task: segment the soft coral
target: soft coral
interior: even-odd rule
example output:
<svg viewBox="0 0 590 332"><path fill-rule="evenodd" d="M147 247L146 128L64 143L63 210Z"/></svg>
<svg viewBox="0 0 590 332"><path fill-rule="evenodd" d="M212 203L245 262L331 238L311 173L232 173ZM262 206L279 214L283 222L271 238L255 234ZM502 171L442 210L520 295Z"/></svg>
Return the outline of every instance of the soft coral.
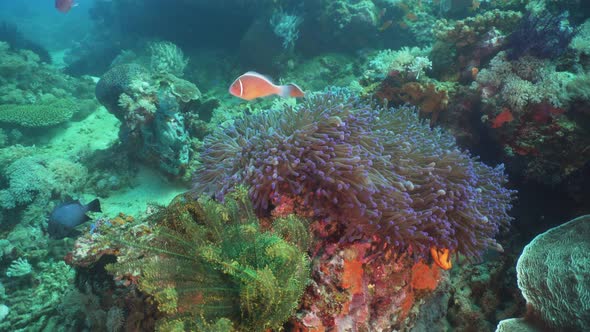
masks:
<svg viewBox="0 0 590 332"><path fill-rule="evenodd" d="M567 11L557 16L547 12L537 16L529 12L522 18L520 23L508 38L506 45L509 60L515 60L526 54L541 58L556 58L563 54L566 50L570 42L579 29L563 23L567 21Z"/></svg>

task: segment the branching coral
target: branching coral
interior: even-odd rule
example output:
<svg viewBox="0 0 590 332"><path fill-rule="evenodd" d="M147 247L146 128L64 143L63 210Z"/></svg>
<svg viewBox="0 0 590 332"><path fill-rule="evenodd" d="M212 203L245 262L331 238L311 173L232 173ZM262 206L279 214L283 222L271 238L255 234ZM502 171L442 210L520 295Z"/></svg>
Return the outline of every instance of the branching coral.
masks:
<svg viewBox="0 0 590 332"><path fill-rule="evenodd" d="M384 50L379 52L369 61L365 75L371 78L384 79L391 71L395 71L405 76L409 76L413 79L419 79L420 76L424 77L425 71L431 69L432 63L427 56L428 50L424 50L416 47L410 48L404 47L397 51L389 50Z"/></svg>
<svg viewBox="0 0 590 332"><path fill-rule="evenodd" d="M21 257L21 258L18 259L12 262L10 266L8 268L6 273L7 277L19 277L28 275L32 273L32 267L28 260Z"/></svg>
<svg viewBox="0 0 590 332"><path fill-rule="evenodd" d="M53 184L53 180L51 174L44 165L45 160L38 157L26 157L17 160L8 166L5 174L8 186L4 189L0 190L0 200L3 208L10 209L15 207L32 203L35 199L39 198L43 201L47 201L51 196L51 188Z"/></svg>
<svg viewBox="0 0 590 332"><path fill-rule="evenodd" d="M480 71L473 86L480 89L484 103L495 103L499 106L509 106L511 110L520 113L529 105L543 102L547 102L556 107L565 107L569 101L569 97L566 91L566 86L575 76L570 72L558 72L554 63L529 56L522 56L519 60L509 61L505 52L501 52L491 60L489 69L484 69Z"/></svg>
<svg viewBox="0 0 590 332"><path fill-rule="evenodd" d="M10 209L20 206L26 206L37 202L43 205L51 198L65 198L66 195L73 195L79 192L86 182L87 169L78 163L59 158L52 159L45 156L32 156L18 159L6 167L5 174L7 188L0 188L0 202L5 209Z"/></svg>
<svg viewBox="0 0 590 332"><path fill-rule="evenodd" d="M284 49L292 49L295 43L299 36L299 27L303 20L300 16L289 14L281 10L277 10L272 15L269 22L273 29L274 34L284 40L282 44Z"/></svg>
<svg viewBox="0 0 590 332"><path fill-rule="evenodd" d="M265 214L281 197L299 197L315 216L341 222L346 226L344 238L350 240L365 236L375 236L399 249L411 248L417 256L427 256L431 246L450 249L473 257L494 242L493 237L510 219L507 214L513 192L502 187L506 180L502 166L491 168L477 161L456 147L454 139L448 134L439 130L432 130L418 120L415 111L408 109L382 109L362 102L338 92L329 92L310 97L299 107L265 112L247 117L205 138L202 165L196 173L196 190L222 198L237 184L243 183L248 187L250 196L258 213Z"/></svg>

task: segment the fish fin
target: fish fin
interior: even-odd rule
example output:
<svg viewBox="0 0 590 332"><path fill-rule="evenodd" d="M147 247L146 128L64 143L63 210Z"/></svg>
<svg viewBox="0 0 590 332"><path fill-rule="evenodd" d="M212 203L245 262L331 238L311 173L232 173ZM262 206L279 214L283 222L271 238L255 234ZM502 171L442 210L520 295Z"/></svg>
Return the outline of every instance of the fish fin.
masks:
<svg viewBox="0 0 590 332"><path fill-rule="evenodd" d="M264 75L254 71L249 71L245 73L241 76L248 75L255 76L266 80L273 84L274 84L272 78L268 76Z"/></svg>
<svg viewBox="0 0 590 332"><path fill-rule="evenodd" d="M95 199L87 204L87 211L98 212L102 212L101 210L101 206L98 198Z"/></svg>
<svg viewBox="0 0 590 332"><path fill-rule="evenodd" d="M304 97L305 94L301 88L295 84L291 83L290 84L284 85L280 87L280 90L279 95L283 97Z"/></svg>

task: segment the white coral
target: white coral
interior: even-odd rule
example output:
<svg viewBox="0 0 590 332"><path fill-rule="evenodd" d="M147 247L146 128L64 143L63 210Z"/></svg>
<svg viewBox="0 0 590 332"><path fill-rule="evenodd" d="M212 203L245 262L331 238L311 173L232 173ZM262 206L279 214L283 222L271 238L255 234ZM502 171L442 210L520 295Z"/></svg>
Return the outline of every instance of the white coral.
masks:
<svg viewBox="0 0 590 332"><path fill-rule="evenodd" d="M295 43L299 36L299 27L303 20L300 16L286 13L280 10L274 12L270 19L270 23L276 36L277 36L283 39L282 45L284 49L289 49L293 48Z"/></svg>
<svg viewBox="0 0 590 332"><path fill-rule="evenodd" d="M31 265L28 261L27 259L20 258L14 261L13 261L7 270L6 275L9 277L18 277L25 276L31 274L32 270L32 266Z"/></svg>
<svg viewBox="0 0 590 332"><path fill-rule="evenodd" d="M590 55L590 18L581 25L578 34L571 40L570 47L575 50L582 54L586 55Z"/></svg>
<svg viewBox="0 0 590 332"><path fill-rule="evenodd" d="M539 102L535 87L531 82L521 79L517 77L513 76L508 79L504 85L502 89L502 95L505 101L506 101L513 111L520 111L530 102Z"/></svg>
<svg viewBox="0 0 590 332"><path fill-rule="evenodd" d="M416 79L419 79L421 75L424 75L426 70L428 70L432 69L432 63L427 57L419 56L417 57L416 57L408 68L408 71L414 74L415 74Z"/></svg>
<svg viewBox="0 0 590 332"><path fill-rule="evenodd" d="M164 41L165 42L156 42L150 45L151 55L150 64L151 62L151 68L154 72L162 74L169 73L179 77L183 75L184 70L188 64L188 60L180 48L173 43Z"/></svg>
<svg viewBox="0 0 590 332"><path fill-rule="evenodd" d="M481 70L472 87L481 89L482 97L484 102L493 102L492 98L495 96L495 91L501 91L499 98L514 111L522 111L527 105L536 103L549 102L555 107L565 107L569 101L569 96L566 92L567 85L574 79L575 75L569 72L558 72L555 64L547 60L543 60L530 56L524 56L512 62L507 60L505 52L501 52L490 61L490 68Z"/></svg>
<svg viewBox="0 0 590 332"><path fill-rule="evenodd" d="M379 51L369 62L367 73L370 76L380 79L384 78L390 71L397 71L401 73L411 74L417 78L417 79L424 74L425 70L431 69L432 63L427 56L428 50L415 47L412 48L404 47L399 50L395 51L388 49Z"/></svg>

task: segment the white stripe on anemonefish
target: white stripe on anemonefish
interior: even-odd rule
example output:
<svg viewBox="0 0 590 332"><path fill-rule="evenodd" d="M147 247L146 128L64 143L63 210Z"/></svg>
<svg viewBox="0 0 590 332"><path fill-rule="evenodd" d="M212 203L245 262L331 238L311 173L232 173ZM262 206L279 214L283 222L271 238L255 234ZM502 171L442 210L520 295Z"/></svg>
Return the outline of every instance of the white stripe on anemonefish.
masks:
<svg viewBox="0 0 590 332"><path fill-rule="evenodd" d="M238 79L240 86L240 97L243 96L243 89L244 91L243 87L243 84L241 80L242 79Z"/></svg>

